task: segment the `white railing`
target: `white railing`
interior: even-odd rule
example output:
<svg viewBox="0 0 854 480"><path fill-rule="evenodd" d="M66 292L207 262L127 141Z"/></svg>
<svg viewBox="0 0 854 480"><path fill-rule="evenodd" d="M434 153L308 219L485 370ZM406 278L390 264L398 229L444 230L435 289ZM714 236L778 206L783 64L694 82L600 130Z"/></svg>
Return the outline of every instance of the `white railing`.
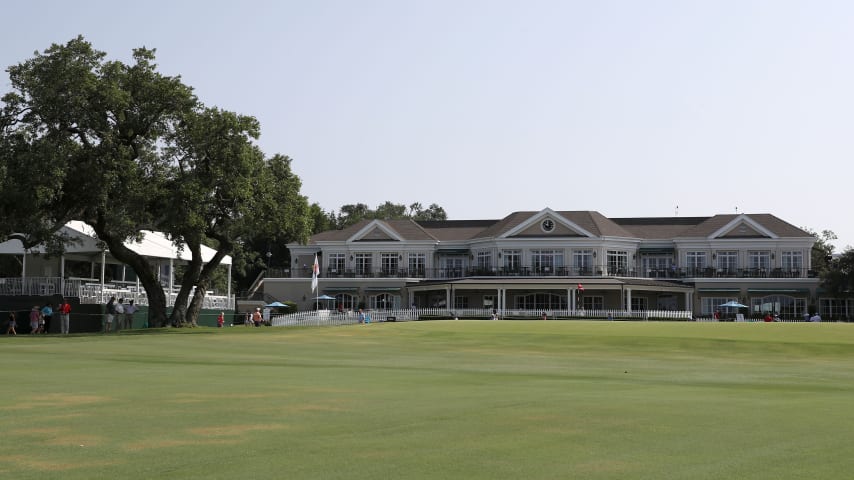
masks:
<svg viewBox="0 0 854 480"><path fill-rule="evenodd" d="M548 320L592 320L692 320L691 311L666 310L640 311L603 310L587 311L580 310L572 312L565 310L505 310L498 315L500 320L532 320L541 319L544 312ZM388 321L408 321L447 318L474 319L488 319L492 317L492 309L462 309L450 310L443 308L411 308L407 309L371 310L365 312L372 323ZM340 312L333 310L316 310L290 314L272 315L270 322L272 326L331 326L355 324L359 322L359 316L357 312L350 311Z"/></svg>
<svg viewBox="0 0 854 480"><path fill-rule="evenodd" d="M83 278L67 278L62 281L57 277L0 277L0 296L46 296L61 295L65 297L78 297L81 304L105 304L111 297L124 298L126 302L132 300L138 305L148 305L147 295L144 289L133 284L116 282L101 284L97 279ZM235 296L215 295L209 292L205 297L202 308L220 310L233 310L235 306ZM172 293L166 292L167 306L173 307L180 285ZM189 294L192 298L193 291Z"/></svg>

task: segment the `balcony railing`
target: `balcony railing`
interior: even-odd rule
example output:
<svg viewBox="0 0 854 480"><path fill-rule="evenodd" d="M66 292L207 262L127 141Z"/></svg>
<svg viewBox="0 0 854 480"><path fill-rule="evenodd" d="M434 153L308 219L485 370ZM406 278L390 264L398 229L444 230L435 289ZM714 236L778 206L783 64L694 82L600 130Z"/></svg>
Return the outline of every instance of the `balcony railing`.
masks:
<svg viewBox="0 0 854 480"><path fill-rule="evenodd" d="M659 269L615 268L603 265L585 267L563 266L552 267L538 266L521 266L516 268L496 267L460 267L411 269L405 268L346 269L327 269L321 272L321 278L402 278L447 279L477 277L625 277L661 279L712 278L759 278L770 279L813 278L817 276L817 272L804 268L744 268L722 269L711 267L675 267ZM312 268L292 269L289 274L293 278L311 278Z"/></svg>
<svg viewBox="0 0 854 480"><path fill-rule="evenodd" d="M67 278L62 281L59 277L0 277L0 296L43 296L47 297L59 295L69 298L79 298L80 303L87 304L106 303L110 297L123 298L127 301L132 300L138 305L148 305L147 295L142 287L137 287L135 283L114 282L102 284L95 279L77 278ZM206 294L202 308L225 310L234 308L234 296L218 295L211 291ZM164 287L167 302L167 306L173 306L181 285L174 286L172 293L168 292L168 287Z"/></svg>

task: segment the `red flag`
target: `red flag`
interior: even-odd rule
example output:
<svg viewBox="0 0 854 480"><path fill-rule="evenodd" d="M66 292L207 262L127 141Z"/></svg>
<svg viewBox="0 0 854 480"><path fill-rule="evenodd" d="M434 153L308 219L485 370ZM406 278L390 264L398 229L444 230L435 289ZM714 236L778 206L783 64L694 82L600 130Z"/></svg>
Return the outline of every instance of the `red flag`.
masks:
<svg viewBox="0 0 854 480"><path fill-rule="evenodd" d="M577 287L579 291L583 292L584 290L584 288L582 284L580 283L578 283Z"/></svg>

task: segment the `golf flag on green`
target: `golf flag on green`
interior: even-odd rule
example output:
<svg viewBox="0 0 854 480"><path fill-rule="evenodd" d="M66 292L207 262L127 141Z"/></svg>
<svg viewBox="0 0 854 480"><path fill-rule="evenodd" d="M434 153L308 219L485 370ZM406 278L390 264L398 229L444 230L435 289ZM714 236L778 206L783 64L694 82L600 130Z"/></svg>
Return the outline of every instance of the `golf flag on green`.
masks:
<svg viewBox="0 0 854 480"><path fill-rule="evenodd" d="M319 267L317 254L316 253L312 270L312 281L311 285L312 291L313 292L317 291L318 283Z"/></svg>

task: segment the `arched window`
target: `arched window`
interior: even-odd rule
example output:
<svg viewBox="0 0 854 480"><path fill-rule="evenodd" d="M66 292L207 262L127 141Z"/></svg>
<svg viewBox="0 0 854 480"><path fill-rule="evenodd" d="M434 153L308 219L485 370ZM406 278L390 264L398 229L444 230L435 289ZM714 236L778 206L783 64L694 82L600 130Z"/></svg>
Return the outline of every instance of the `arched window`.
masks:
<svg viewBox="0 0 854 480"><path fill-rule="evenodd" d="M335 295L335 305L336 309L341 309L345 311L354 310L356 309L356 297L350 294L343 293Z"/></svg>

